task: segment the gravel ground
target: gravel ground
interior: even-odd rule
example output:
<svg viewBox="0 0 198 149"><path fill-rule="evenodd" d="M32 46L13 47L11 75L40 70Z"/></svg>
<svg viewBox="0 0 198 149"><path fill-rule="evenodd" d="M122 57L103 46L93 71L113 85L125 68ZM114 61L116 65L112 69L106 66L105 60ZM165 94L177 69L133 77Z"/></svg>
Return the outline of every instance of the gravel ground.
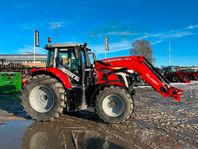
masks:
<svg viewBox="0 0 198 149"><path fill-rule="evenodd" d="M121 125L115 125L115 127L118 127L126 132L134 135L135 133L139 138L139 139L147 145L153 148L198 148L198 84L194 83L196 84L182 85L180 84L176 86L184 90L184 94L181 99L181 102L176 102L171 99L162 99L162 97L151 88L137 89L137 92L135 102L136 107L132 117L131 118L124 127Z"/></svg>
<svg viewBox="0 0 198 149"><path fill-rule="evenodd" d="M173 100L168 98L164 98L159 94L151 88L147 87L141 88L136 88L135 105L135 110L130 119L123 124L117 124L109 125L101 122L96 116L78 115L78 117L68 116L64 116L57 120L51 123L54 127L63 128L74 132L73 128L79 128L83 127L85 131L84 136L89 137L96 138L100 136L100 141L103 137L103 146L107 141L113 142L115 148L115 143L119 144L119 148L165 148L198 148L198 83L194 82L196 83L186 85L180 84L174 85L184 90L184 94L181 99L181 102L177 102ZM27 116L20 105L20 101L16 100L17 96L8 97L4 96L0 96L0 123L4 122L8 120L25 120ZM39 129L43 126L36 127L35 125L42 125L47 126L46 123L34 123L30 130L36 128L35 132L40 131Z"/></svg>

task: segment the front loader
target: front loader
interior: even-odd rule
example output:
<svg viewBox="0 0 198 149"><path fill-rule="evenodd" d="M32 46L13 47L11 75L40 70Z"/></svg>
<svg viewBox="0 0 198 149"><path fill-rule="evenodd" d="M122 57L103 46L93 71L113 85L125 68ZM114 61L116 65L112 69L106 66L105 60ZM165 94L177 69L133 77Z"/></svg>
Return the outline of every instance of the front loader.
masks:
<svg viewBox="0 0 198 149"><path fill-rule="evenodd" d="M27 80L23 81L24 85L22 93L22 104L29 115L34 119L40 121L48 121L58 117L65 111L75 110L76 111L93 107L102 120L108 123L119 123L123 122L129 118L134 109L134 103L133 98L135 91L133 87L134 86L133 73L137 73L160 94L165 97L171 97L179 102L182 90L170 86L168 80L159 73L155 69L144 57L138 56L131 56L111 58L97 61L94 54L90 49L86 47L86 44L82 45L78 44L47 44L45 48L48 50L48 55L46 68L37 69L33 69Z"/></svg>

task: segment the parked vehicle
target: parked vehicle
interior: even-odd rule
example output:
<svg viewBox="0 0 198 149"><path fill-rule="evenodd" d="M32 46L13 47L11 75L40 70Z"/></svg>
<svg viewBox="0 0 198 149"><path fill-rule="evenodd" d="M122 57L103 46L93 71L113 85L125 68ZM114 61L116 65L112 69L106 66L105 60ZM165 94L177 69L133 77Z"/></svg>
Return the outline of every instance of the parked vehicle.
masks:
<svg viewBox="0 0 198 149"><path fill-rule="evenodd" d="M163 75L171 82L178 82L189 83L190 81L190 80L186 72L181 71L179 67L177 66L167 66L169 67L164 67L163 70Z"/></svg>
<svg viewBox="0 0 198 149"><path fill-rule="evenodd" d="M0 72L0 95L10 94L19 93L21 92L22 86L22 74L19 72Z"/></svg>
<svg viewBox="0 0 198 149"><path fill-rule="evenodd" d="M198 71L196 69L190 68L188 68L184 70L181 70L186 73L187 73L189 79L192 80L198 80Z"/></svg>

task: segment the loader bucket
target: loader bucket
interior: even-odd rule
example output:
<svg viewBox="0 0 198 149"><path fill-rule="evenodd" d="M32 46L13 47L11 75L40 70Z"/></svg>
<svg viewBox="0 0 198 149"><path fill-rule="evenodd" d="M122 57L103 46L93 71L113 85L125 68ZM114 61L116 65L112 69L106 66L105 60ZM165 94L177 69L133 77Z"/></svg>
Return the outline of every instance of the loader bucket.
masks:
<svg viewBox="0 0 198 149"><path fill-rule="evenodd" d="M176 101L180 102L180 99L183 93L183 90L175 88L176 87L170 87L168 90L168 95L169 93L170 97L174 98Z"/></svg>

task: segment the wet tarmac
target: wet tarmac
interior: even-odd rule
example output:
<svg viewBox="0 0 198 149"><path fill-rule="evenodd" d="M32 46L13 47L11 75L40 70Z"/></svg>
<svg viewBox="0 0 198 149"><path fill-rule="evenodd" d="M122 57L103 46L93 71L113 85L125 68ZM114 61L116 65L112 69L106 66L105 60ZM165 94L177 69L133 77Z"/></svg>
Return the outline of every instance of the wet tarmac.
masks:
<svg viewBox="0 0 198 149"><path fill-rule="evenodd" d="M90 120L84 120L68 116L65 116L61 118L52 122L44 122L22 121L9 121L8 123L0 125L0 143L2 149L22 149L20 148L27 149L60 149L58 148L69 149L98 149L102 148L107 149L119 149L132 148L136 148L142 144L137 139L132 137L117 129L113 128L107 124L100 124L93 122L88 121Z"/></svg>
<svg viewBox="0 0 198 149"><path fill-rule="evenodd" d="M0 148L3 149L21 149L23 141L24 133L26 130L26 128L30 126L32 122L30 121L10 121L5 123L4 123L0 125Z"/></svg>
<svg viewBox="0 0 198 149"><path fill-rule="evenodd" d="M187 148L191 149L198 148L198 83L185 85L179 84L177 85L185 91L184 95L179 103L172 100L163 98L151 88L145 88L137 89L137 93L135 99L135 110L130 119L123 124L115 124L111 125L104 123L95 115L88 112L74 113L60 117L60 118L51 122L36 122L29 120L29 118L22 109L18 100L7 100L3 97L0 97L0 149L62 149L95 149L99 148L106 149L128 149L141 148L146 149L155 148L159 149L163 148L168 149L176 148L180 149Z"/></svg>

